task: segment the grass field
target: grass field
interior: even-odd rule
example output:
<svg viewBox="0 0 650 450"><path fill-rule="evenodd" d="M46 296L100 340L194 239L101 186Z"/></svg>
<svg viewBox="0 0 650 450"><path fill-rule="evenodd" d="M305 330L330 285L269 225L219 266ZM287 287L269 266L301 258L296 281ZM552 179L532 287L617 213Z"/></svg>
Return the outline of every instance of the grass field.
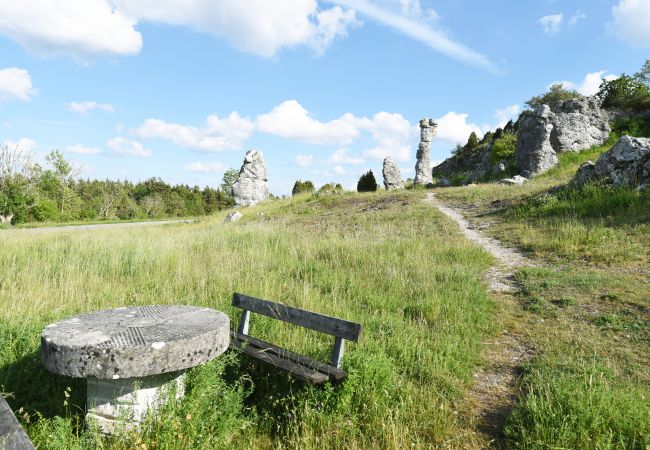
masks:
<svg viewBox="0 0 650 450"><path fill-rule="evenodd" d="M465 241L455 227L423 200L423 192L389 194L306 197L274 201L245 211L245 218L237 224L222 224L226 212L197 224L139 228L32 234L17 229L4 234L0 247L0 388L39 448L427 448L438 446L452 448L483 447L483 438L473 430L475 419L464 402L476 369L481 363L481 343L495 328L495 306L487 294L481 275L491 262L490 256ZM141 433L126 432L108 440L83 423L85 387L82 382L45 373L38 360L39 333L46 324L70 315L123 305L190 304L209 306L227 312L234 321L239 314L228 305L234 290L363 323L362 342L348 345L344 365L351 375L343 385L311 388L230 352L214 362L191 371L187 396L180 402L172 402L146 422ZM251 333L313 357L327 359L331 343L325 336L257 316L252 318Z"/></svg>
<svg viewBox="0 0 650 450"><path fill-rule="evenodd" d="M535 345L537 355L525 368L523 380L523 396L507 424L505 432L510 446L516 448L648 449L650 445L650 283L648 268L650 253L650 192L641 193L628 189L588 186L579 190L566 186L581 162L593 160L612 145L607 145L582 152L560 155L560 165L519 188L492 184L440 190L438 197L465 210L473 222L491 222L489 232L503 241L521 248L538 261L543 267L521 269L516 275L520 288L514 308L504 308L502 319ZM549 192L549 188L558 187L557 191Z"/></svg>

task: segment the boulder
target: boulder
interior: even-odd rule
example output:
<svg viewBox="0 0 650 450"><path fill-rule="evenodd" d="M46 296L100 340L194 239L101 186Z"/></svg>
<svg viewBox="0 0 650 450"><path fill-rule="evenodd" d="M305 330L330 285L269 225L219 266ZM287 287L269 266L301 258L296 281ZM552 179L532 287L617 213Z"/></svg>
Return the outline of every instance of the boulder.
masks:
<svg viewBox="0 0 650 450"><path fill-rule="evenodd" d="M232 192L236 205L243 206L252 206L267 199L269 195L268 184L267 171L262 152L255 150L249 150L246 155L237 180L233 185Z"/></svg>
<svg viewBox="0 0 650 450"><path fill-rule="evenodd" d="M507 161L503 160L493 166L491 170L492 174L498 175L504 173L507 169Z"/></svg>
<svg viewBox="0 0 650 450"><path fill-rule="evenodd" d="M523 175L527 177L543 172L556 165L558 161L556 151L551 147L550 138L553 127L551 120L552 113L548 105L542 105L533 111L525 113L521 120L519 130L517 136L517 144L515 154L515 161L517 166Z"/></svg>
<svg viewBox="0 0 650 450"><path fill-rule="evenodd" d="M527 180L528 179L524 177L519 175L515 175L514 177L500 180L499 184L512 185L520 186L523 185Z"/></svg>
<svg viewBox="0 0 650 450"><path fill-rule="evenodd" d="M650 138L636 138L629 136L623 136L610 150L602 154L595 163L588 162L582 165L576 174L573 183L579 185L592 181L597 181L616 186L623 186L634 187L641 190L650 187Z"/></svg>
<svg viewBox="0 0 650 450"><path fill-rule="evenodd" d="M403 182L401 178L401 174L399 168L392 158L389 156L384 159L383 164L383 171L384 185L386 190L400 189L403 188Z"/></svg>
<svg viewBox="0 0 650 450"><path fill-rule="evenodd" d="M233 211L227 215L224 221L224 222L228 223L232 222L236 222L243 218L243 214L241 212L237 211Z"/></svg>
<svg viewBox="0 0 650 450"><path fill-rule="evenodd" d="M421 139L416 156L417 159L415 169L415 175L414 184L425 185L432 183L432 173L430 159L430 148L431 142L436 133L436 129L437 125L435 121L431 119L425 118L420 121Z"/></svg>

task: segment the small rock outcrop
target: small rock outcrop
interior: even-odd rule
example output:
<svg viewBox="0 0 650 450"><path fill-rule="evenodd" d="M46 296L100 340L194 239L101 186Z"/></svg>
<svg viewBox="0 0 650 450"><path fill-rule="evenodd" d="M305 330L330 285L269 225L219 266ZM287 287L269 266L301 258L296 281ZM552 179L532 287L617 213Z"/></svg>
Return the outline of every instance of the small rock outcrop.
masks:
<svg viewBox="0 0 650 450"><path fill-rule="evenodd" d="M531 176L545 171L557 164L557 153L571 151L579 151L595 145L601 145L607 140L610 132L609 115L601 109L597 99L590 97L561 101L552 108L547 105L542 105L532 111L524 113L520 121L517 144L515 155L516 164L524 176Z"/></svg>
<svg viewBox="0 0 650 450"><path fill-rule="evenodd" d="M384 159L383 163L383 167L382 174L383 172L384 185L386 190L400 189L403 188L403 182L401 176L400 169L392 158L389 156Z"/></svg>
<svg viewBox="0 0 650 450"><path fill-rule="evenodd" d="M249 150L246 155L237 180L233 185L232 192L236 205L241 206L252 206L267 199L269 195L267 169L264 161L262 152L255 150Z"/></svg>
<svg viewBox="0 0 650 450"><path fill-rule="evenodd" d="M416 156L417 159L415 169L415 175L414 184L425 185L432 183L432 173L430 159L430 150L431 142L436 133L437 123L432 119L425 118L419 121L421 137Z"/></svg>
<svg viewBox="0 0 650 450"><path fill-rule="evenodd" d="M580 185L593 181L620 186L634 187L640 190L650 188L650 138L636 138L628 136L622 136L612 149L602 154L595 163L589 161L581 165L572 183Z"/></svg>
<svg viewBox="0 0 650 450"><path fill-rule="evenodd" d="M243 216L242 212L237 211L233 211L227 215L224 221L225 223L235 222L239 221Z"/></svg>
<svg viewBox="0 0 650 450"><path fill-rule="evenodd" d="M528 180L525 177L518 175L513 176L515 177L503 179L499 181L500 184L511 185L521 186L522 185Z"/></svg>

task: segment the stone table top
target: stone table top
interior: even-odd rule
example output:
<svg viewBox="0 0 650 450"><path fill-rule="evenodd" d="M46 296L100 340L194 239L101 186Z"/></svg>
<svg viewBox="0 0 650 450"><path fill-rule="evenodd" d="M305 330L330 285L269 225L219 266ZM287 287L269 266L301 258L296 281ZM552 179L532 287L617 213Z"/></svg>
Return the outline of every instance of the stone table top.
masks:
<svg viewBox="0 0 650 450"><path fill-rule="evenodd" d="M134 378L179 371L207 362L224 352L228 348L230 336L229 318L226 314L209 308L177 305L152 305L150 306L126 307L100 311L66 319L47 326L41 334L41 356L44 366L49 370L57 374L80 378L94 377L104 379Z"/></svg>

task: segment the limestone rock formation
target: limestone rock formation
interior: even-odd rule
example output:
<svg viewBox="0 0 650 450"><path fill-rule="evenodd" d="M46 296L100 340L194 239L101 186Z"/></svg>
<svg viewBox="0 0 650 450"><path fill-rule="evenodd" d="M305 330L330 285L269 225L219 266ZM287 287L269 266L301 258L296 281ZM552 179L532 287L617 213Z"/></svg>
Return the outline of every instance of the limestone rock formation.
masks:
<svg viewBox="0 0 650 450"><path fill-rule="evenodd" d="M601 155L595 164L590 162L584 163L577 172L574 183L580 185L590 181L597 181L618 186L629 186L642 190L650 187L650 138L636 138L628 136L622 136L613 148Z"/></svg>
<svg viewBox="0 0 650 450"><path fill-rule="evenodd" d="M267 171L262 152L255 150L249 150L246 155L237 180L233 185L232 192L236 205L243 206L252 206L267 199L269 195Z"/></svg>
<svg viewBox="0 0 650 450"><path fill-rule="evenodd" d="M579 151L595 145L601 145L607 140L610 131L608 114L601 109L597 99L588 97L559 102L552 110L548 105L542 105L531 112L525 113L521 119L515 156L516 162L523 175L530 176L547 170L557 164L557 152Z"/></svg>
<svg viewBox="0 0 650 450"><path fill-rule="evenodd" d="M517 166L523 175L527 177L547 170L556 165L558 161L556 152L551 145L550 139L553 128L552 119L553 114L548 105L542 105L533 111L525 115L521 121L519 130L517 136L517 144L515 154L515 161Z"/></svg>
<svg viewBox="0 0 650 450"><path fill-rule="evenodd" d="M403 188L403 182L401 176L400 169L391 157L387 156L383 162L383 171L384 185L386 190L400 189Z"/></svg>
<svg viewBox="0 0 650 450"><path fill-rule="evenodd" d="M528 179L519 175L515 175L514 177L500 180L499 184L512 185L520 186L523 185L527 180Z"/></svg>
<svg viewBox="0 0 650 450"><path fill-rule="evenodd" d="M432 175L430 159L430 148L431 142L436 133L437 123L432 119L425 118L420 120L420 124L421 137L416 156L417 160L415 168L415 175L414 184L425 185L432 183Z"/></svg>
<svg viewBox="0 0 650 450"><path fill-rule="evenodd" d="M224 221L224 222L228 223L231 222L236 222L240 220L243 216L242 212L237 211L233 211L227 215Z"/></svg>

